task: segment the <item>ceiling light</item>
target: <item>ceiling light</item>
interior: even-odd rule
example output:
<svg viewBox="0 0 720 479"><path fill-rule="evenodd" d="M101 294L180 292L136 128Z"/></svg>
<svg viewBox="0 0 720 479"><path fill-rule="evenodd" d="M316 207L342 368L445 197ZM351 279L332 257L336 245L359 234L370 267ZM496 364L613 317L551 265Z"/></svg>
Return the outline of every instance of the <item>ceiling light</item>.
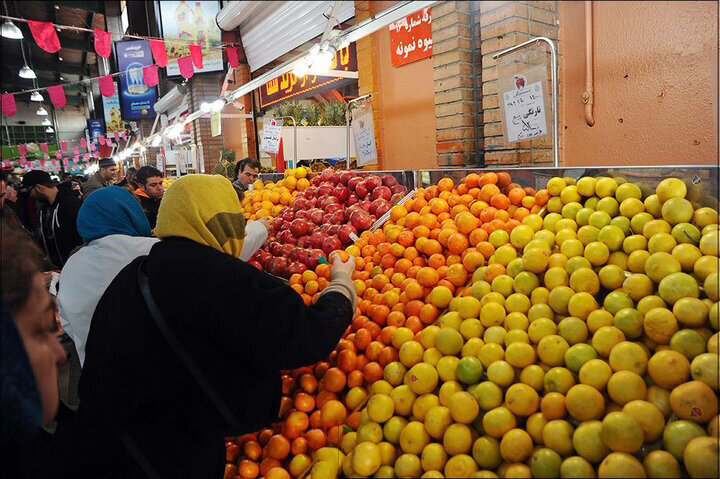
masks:
<svg viewBox="0 0 720 479"><path fill-rule="evenodd" d="M32 93L30 100L33 101L39 102L43 102L44 100L43 96L38 92L40 91L36 91Z"/></svg>
<svg viewBox="0 0 720 479"><path fill-rule="evenodd" d="M335 51L332 46L327 42L322 48L320 48L318 53L314 56L310 70L314 74L319 74L327 72L330 68L335 57Z"/></svg>
<svg viewBox="0 0 720 479"><path fill-rule="evenodd" d="M63 58L60 56L58 57L59 61L63 61Z"/></svg>
<svg viewBox="0 0 720 479"><path fill-rule="evenodd" d="M155 147L159 146L161 144L162 140L162 135L158 133L159 134L156 134L152 141L151 145Z"/></svg>
<svg viewBox="0 0 720 479"><path fill-rule="evenodd" d="M293 73L296 77L296 78L300 78L304 77L307 73L309 68L307 56L296 63L294 68Z"/></svg>
<svg viewBox="0 0 720 479"><path fill-rule="evenodd" d="M202 102L200 106L201 111L207 113L211 111L210 106L211 105L207 102Z"/></svg>
<svg viewBox="0 0 720 479"><path fill-rule="evenodd" d="M23 39L23 35L21 30L11 21L7 20L2 24L1 31L1 36L10 39Z"/></svg>
<svg viewBox="0 0 720 479"><path fill-rule="evenodd" d="M54 133L54 131L52 127L50 126L48 126L45 131L47 133Z"/></svg>
<svg viewBox="0 0 720 479"><path fill-rule="evenodd" d="M37 115L40 116L47 116L48 114L47 110L41 105L36 112Z"/></svg>
<svg viewBox="0 0 720 479"><path fill-rule="evenodd" d="M61 80L64 80L64 77L63 76L59 76L60 81Z"/></svg>
<svg viewBox="0 0 720 479"><path fill-rule="evenodd" d="M51 126L52 124L48 118L47 117L42 121L41 125L44 126Z"/></svg>
<svg viewBox="0 0 720 479"><path fill-rule="evenodd" d="M20 78L29 79L33 79L37 78L37 77L34 71L25 64L20 70L19 72L19 76Z"/></svg>
<svg viewBox="0 0 720 479"><path fill-rule="evenodd" d="M220 98L220 99L213 101L210 105L210 110L213 112L217 112L221 111L224 107L226 103L224 99Z"/></svg>

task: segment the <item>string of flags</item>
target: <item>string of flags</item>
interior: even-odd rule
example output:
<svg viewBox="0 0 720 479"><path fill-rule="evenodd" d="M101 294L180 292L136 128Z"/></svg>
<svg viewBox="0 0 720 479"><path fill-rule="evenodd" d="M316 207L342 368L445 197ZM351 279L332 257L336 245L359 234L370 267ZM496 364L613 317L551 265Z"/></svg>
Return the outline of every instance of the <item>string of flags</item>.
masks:
<svg viewBox="0 0 720 479"><path fill-rule="evenodd" d="M115 93L115 85L114 76L127 73L132 70L125 72L120 72L73 82L65 82L61 84L47 87L43 87L2 94L1 104L3 116L9 117L15 115L17 111L15 100L16 95L42 90L47 90L52 104L56 108L63 108L67 102L63 86L78 83L97 81L103 97L112 97ZM36 43L43 50L50 53L56 53L62 48L55 27L58 26L50 22L43 22L20 19L27 22ZM166 68L168 64L168 58L165 41L158 39L149 39L150 48L153 56L154 64L142 68L143 82L149 87L155 87L159 82L158 67ZM201 45L192 44L188 46L191 54L177 59L179 71L183 78L188 79L192 77L195 71L203 68L203 55ZM111 51L111 34L100 29L94 27L94 47L97 54L104 58L109 58ZM230 67L235 68L239 67L239 59L237 47L225 46Z"/></svg>

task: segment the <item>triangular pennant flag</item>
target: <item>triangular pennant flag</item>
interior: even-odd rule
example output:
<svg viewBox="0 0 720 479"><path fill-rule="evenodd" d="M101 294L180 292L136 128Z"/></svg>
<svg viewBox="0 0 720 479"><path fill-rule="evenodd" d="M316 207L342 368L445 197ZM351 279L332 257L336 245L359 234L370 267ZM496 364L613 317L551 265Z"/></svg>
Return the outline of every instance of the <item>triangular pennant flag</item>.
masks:
<svg viewBox="0 0 720 479"><path fill-rule="evenodd" d="M52 103L55 108L63 108L66 104L66 97L62 86L56 85L57 86L52 86L48 88L48 92Z"/></svg>
<svg viewBox="0 0 720 479"><path fill-rule="evenodd" d="M10 94L2 94L2 114L5 116L12 116L16 114L17 110L14 95Z"/></svg>
<svg viewBox="0 0 720 479"><path fill-rule="evenodd" d="M27 22L32 33L33 37L40 48L50 53L54 53L60 50L61 46L56 32L52 23L50 22L43 22L28 20Z"/></svg>
<svg viewBox="0 0 720 479"><path fill-rule="evenodd" d="M51 164L54 166L56 166L57 163L56 160L52 159L54 160L51 160Z"/></svg>
<svg viewBox="0 0 720 479"><path fill-rule="evenodd" d="M48 144L46 143L40 143L39 145L42 152L47 153L49 153Z"/></svg>
<svg viewBox="0 0 720 479"><path fill-rule="evenodd" d="M100 29L94 27L94 44L95 50L97 54L104 58L109 58L111 51L111 34Z"/></svg>
<svg viewBox="0 0 720 479"><path fill-rule="evenodd" d="M91 151L95 151L96 149L95 143L93 142L92 141L89 145L90 152Z"/></svg>
<svg viewBox="0 0 720 479"><path fill-rule="evenodd" d="M181 76L187 79L191 78L194 73L193 62L190 56L186 56L177 59L179 69Z"/></svg>
<svg viewBox="0 0 720 479"><path fill-rule="evenodd" d="M105 141L105 145L108 147L112 147L114 146L113 142L111 138L106 138Z"/></svg>
<svg viewBox="0 0 720 479"><path fill-rule="evenodd" d="M99 135L98 138L98 143L101 145L105 145L106 141L105 136L103 135Z"/></svg>
<svg viewBox="0 0 720 479"><path fill-rule="evenodd" d="M193 63L195 67L199 70L203 68L203 60L202 47L199 45L189 45L190 55Z"/></svg>
<svg viewBox="0 0 720 479"><path fill-rule="evenodd" d="M67 158L63 158L65 159L62 159L62 163L66 165L69 163L67 162L69 162Z"/></svg>
<svg viewBox="0 0 720 479"><path fill-rule="evenodd" d="M159 82L158 74L157 65L150 65L143 68L143 79L146 86L151 87L156 86Z"/></svg>
<svg viewBox="0 0 720 479"><path fill-rule="evenodd" d="M76 145L73 149L73 153L74 155L78 155L79 153L79 149Z"/></svg>
<svg viewBox="0 0 720 479"><path fill-rule="evenodd" d="M85 138L81 138L81 147L86 150L87 150L87 140Z"/></svg>
<svg viewBox="0 0 720 479"><path fill-rule="evenodd" d="M89 160L91 155L89 153L85 153L83 156L83 158L86 162L87 161Z"/></svg>
<svg viewBox="0 0 720 479"><path fill-rule="evenodd" d="M40 158L39 163L41 166L42 167L46 166L45 165L45 161L44 159L41 159Z"/></svg>
<svg viewBox="0 0 720 479"><path fill-rule="evenodd" d="M18 151L21 156L26 156L27 154L27 148L25 144L19 144L17 147Z"/></svg>
<svg viewBox="0 0 720 479"><path fill-rule="evenodd" d="M56 150L55 152L55 156L58 160L62 158L62 152L60 150Z"/></svg>
<svg viewBox="0 0 720 479"><path fill-rule="evenodd" d="M114 135L115 141L119 143L120 139L120 135L119 132L114 132Z"/></svg>
<svg viewBox="0 0 720 479"><path fill-rule="evenodd" d="M61 141L60 144L61 149L63 152L67 152L68 148L68 144L67 141Z"/></svg>
<svg viewBox="0 0 720 479"><path fill-rule="evenodd" d="M163 68L167 66L168 59L164 41L160 40L155 40L151 39L149 42L155 63L159 66Z"/></svg>
<svg viewBox="0 0 720 479"><path fill-rule="evenodd" d="M93 157L97 159L99 158L99 153L100 152L96 151L93 153Z"/></svg>
<svg viewBox="0 0 720 479"><path fill-rule="evenodd" d="M102 96L107 97L112 97L115 93L115 83L113 78L111 75L107 75L98 78L100 89Z"/></svg>
<svg viewBox="0 0 720 479"><path fill-rule="evenodd" d="M238 53L237 47L228 47L226 50L229 64L232 68L236 68L239 66L239 62Z"/></svg>

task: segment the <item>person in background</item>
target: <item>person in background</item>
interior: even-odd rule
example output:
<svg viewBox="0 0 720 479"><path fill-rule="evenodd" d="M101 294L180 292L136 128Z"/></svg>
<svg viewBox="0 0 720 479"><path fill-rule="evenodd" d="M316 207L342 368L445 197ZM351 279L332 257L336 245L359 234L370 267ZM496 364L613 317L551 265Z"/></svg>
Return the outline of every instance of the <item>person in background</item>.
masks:
<svg viewBox="0 0 720 479"><path fill-rule="evenodd" d="M164 192L163 179L161 171L151 166L143 166L137 171L136 180L138 187L134 192L135 196L140 203L150 224L151 229L155 229L158 212Z"/></svg>
<svg viewBox="0 0 720 479"><path fill-rule="evenodd" d="M332 280L315 304L307 306L288 285L238 259L242 251L245 221L240 202L229 180L218 175L187 175L176 180L166 193L160 207L156 232L159 240L146 257L138 258L119 272L100 299L92 319L80 385L80 407L78 414L83 426L78 437L84 438L84 477L134 478L139 477L222 478L225 454L223 437L255 431L270 424L277 419L281 396L281 370L312 364L326 357L336 346L355 313L356 295L350 276L354 268L354 258L342 263L338 254L332 255ZM231 286L232 295L217 295L218 284Z"/></svg>
<svg viewBox="0 0 720 479"><path fill-rule="evenodd" d="M73 249L82 244L82 239L78 233L76 225L77 217L82 201L71 188L59 188L52 182L48 173L40 170L33 170L24 175L22 182L24 188L30 192L30 196L39 202L39 215L37 240L43 247L50 261L59 269L63 267Z"/></svg>
<svg viewBox="0 0 720 479"><path fill-rule="evenodd" d="M237 187L244 192L250 190L253 182L258 178L260 166L260 161L247 157L242 160L238 161L235 166L233 185Z"/></svg>
<svg viewBox="0 0 720 479"><path fill-rule="evenodd" d="M98 162L99 169L91 176L87 180L82 187L82 194L86 197L92 192L98 189L111 185L114 181L118 170L115 161L110 158L101 158Z"/></svg>
<svg viewBox="0 0 720 479"><path fill-rule="evenodd" d="M12 186L8 184L9 178L6 172L0 170L0 218L2 221L3 228L9 228L27 235L28 239L32 238L31 234L25 228L12 205L17 201L17 193Z"/></svg>
<svg viewBox="0 0 720 479"><path fill-rule="evenodd" d="M137 169L134 167L129 167L126 171L126 176L116 185L122 187L131 193L133 193L138 187L136 180Z"/></svg>
<svg viewBox="0 0 720 479"><path fill-rule="evenodd" d="M151 228L141 207L129 192L118 186L112 186L102 189L89 196L80 209L77 220L77 228L85 245L73 254L62 269L58 297L58 304L61 324L74 343L82 366L85 358L85 345L95 307L108 286L118 272L138 256L147 255L154 244L160 240L152 237Z"/></svg>
<svg viewBox="0 0 720 479"><path fill-rule="evenodd" d="M2 358L1 383L2 420L0 424L2 434L3 476L8 477L36 477L44 461L37 447L42 425L51 421L58 410L59 396L57 368L64 359L65 354L56 337L57 325L54 318L54 308L41 271L41 259L39 249L21 233L2 227L0 266L2 277L0 352Z"/></svg>

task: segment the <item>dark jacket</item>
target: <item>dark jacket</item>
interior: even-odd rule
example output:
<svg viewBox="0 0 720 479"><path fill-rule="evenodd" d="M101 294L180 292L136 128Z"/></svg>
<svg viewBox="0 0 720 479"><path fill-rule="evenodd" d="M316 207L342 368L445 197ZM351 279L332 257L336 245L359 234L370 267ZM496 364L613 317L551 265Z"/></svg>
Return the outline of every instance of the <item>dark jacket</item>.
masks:
<svg viewBox="0 0 720 479"><path fill-rule="evenodd" d="M350 301L338 293L324 294L313 306L306 306L294 291L279 280L231 256L186 239L170 238L155 244L147 257L137 258L118 274L102 296L93 316L86 349L86 358L79 387L81 409L77 412L84 429L79 436L87 441L83 463L88 469L85 477L135 478L143 476L127 445L137 448L162 478L222 478L224 463L224 437L255 431L272 423L278 417L281 395L281 370L310 365L325 358L334 348L351 321L353 313ZM160 310L179 340L239 421L240 427L231 428L188 371L157 327L147 309L138 286L137 271L143 258L152 294ZM218 289L217 284L229 285L233 294Z"/></svg>
<svg viewBox="0 0 720 479"><path fill-rule="evenodd" d="M110 185L110 183L104 180L98 170L93 175L89 177L87 181L82 185L82 192L84 197L87 197L91 193L96 190Z"/></svg>
<svg viewBox="0 0 720 479"><path fill-rule="evenodd" d="M151 229L154 229L156 225L158 212L160 207L161 199L150 198L142 189L138 188L133 192L136 198L139 202L150 224Z"/></svg>
<svg viewBox="0 0 720 479"><path fill-rule="evenodd" d="M39 211L39 222L37 239L54 265L59 269L63 267L71 252L78 246L82 245L83 241L77 231L77 217L82 201L76 193L70 189L58 187L58 192L54 203L50 205L41 203Z"/></svg>

